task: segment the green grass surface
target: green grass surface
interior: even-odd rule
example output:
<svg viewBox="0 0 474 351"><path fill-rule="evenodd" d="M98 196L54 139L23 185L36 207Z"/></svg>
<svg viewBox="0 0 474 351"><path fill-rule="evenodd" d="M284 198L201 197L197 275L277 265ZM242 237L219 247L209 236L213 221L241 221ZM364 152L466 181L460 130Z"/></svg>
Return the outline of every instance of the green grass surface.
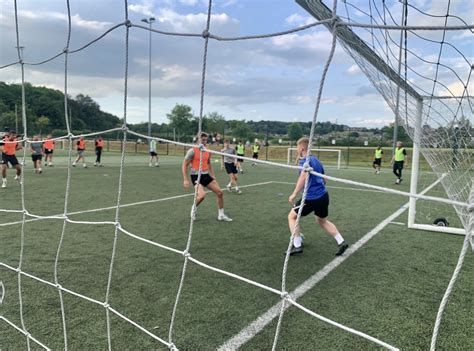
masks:
<svg viewBox="0 0 474 351"><path fill-rule="evenodd" d="M427 349L439 303L453 271L462 243L463 237L409 230L404 226L389 224L386 228L331 273L298 301L311 310L403 349ZM287 215L290 208L287 199L294 186L278 182L295 182L296 174L292 171L264 166L252 167L245 162L245 172L238 181L244 186L242 195L225 193L225 212L235 220L231 223L218 222L215 196L210 193L199 210L191 247L192 256L208 264L280 290L283 253L288 243ZM216 349L280 300L277 295L189 263L175 323L174 342L180 350L201 350ZM183 257L119 233L109 302L112 307L166 341L183 263ZM179 157L161 157L161 168L148 168L146 156L127 155L123 182L122 205L189 194L182 197L121 208L120 223L130 233L184 251L188 237L192 194L182 188ZM110 225L67 224L59 259L58 277L62 287L104 302L114 237L114 227ZM354 243L408 201L405 197L347 189L347 185L330 182L330 217L349 243ZM377 349L376 345L319 321L294 307L285 313L279 348L296 350L333 349ZM54 350L64 348L59 296L57 289L22 275L23 316L28 332ZM469 253L445 315L438 344L440 349L474 349L473 325L474 257ZM103 168L73 168L68 213L116 206L119 156L105 154ZM107 348L106 313L103 307L64 292L64 299L69 348L75 350ZM54 282L54 264L63 222L57 219L26 222L22 270L50 282ZM65 157L58 157L54 168L47 168L41 176L33 174L30 161L26 173L26 207L31 214L54 215L63 213L66 183ZM304 254L290 259L287 290L291 291L333 260L337 248L334 240L327 237L309 216L302 220L302 230L306 237ZM130 324L111 314L113 349L165 349L162 345ZM18 293L18 276L13 271L0 267L0 278L6 289L0 313L17 325L21 326ZM19 264L21 224L0 227L0 261L16 268ZM389 170L376 177L369 169L327 170L327 174L409 191L408 180L396 188ZM26 338L4 322L0 322L0 350L26 349ZM8 189L1 189L1 209L21 209L21 193L10 169ZM243 350L270 349L276 325L276 320L244 346ZM91 221L114 221L115 209L70 215L72 220ZM22 215L0 212L0 223L19 221ZM222 187L227 183L226 175L218 170L218 181ZM406 223L406 213L395 221ZM257 186L252 184L271 181L275 182Z"/></svg>

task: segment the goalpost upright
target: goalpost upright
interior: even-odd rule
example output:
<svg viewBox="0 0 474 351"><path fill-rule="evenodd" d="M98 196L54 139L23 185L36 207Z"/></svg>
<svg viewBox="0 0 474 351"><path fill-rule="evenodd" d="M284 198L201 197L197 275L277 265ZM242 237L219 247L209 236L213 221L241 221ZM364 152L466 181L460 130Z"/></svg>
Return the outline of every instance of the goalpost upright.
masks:
<svg viewBox="0 0 474 351"><path fill-rule="evenodd" d="M313 152L333 152L337 153L337 169L340 169L341 167L342 155L342 151L338 149L319 149L321 148L313 149L312 147L311 151L313 155ZM288 148L287 153L287 164L290 164L292 161L292 151L296 151L298 149L296 148Z"/></svg>
<svg viewBox="0 0 474 351"><path fill-rule="evenodd" d="M416 194L418 190L418 186L420 159L420 151L422 132L423 99L418 99L417 102L413 136L412 166L410 184L410 194ZM416 223L416 213L417 199L410 196L408 214L408 228L413 229L423 230L453 234L465 235L467 231L463 228L455 228L430 224L420 224ZM443 174L433 186L437 185L447 174Z"/></svg>
<svg viewBox="0 0 474 351"><path fill-rule="evenodd" d="M459 116L455 113L444 102L442 107L447 107L450 117L443 116L443 111L435 109L435 101L442 100L442 96L431 95L426 97L418 92L419 85L412 83L386 61L348 26L339 25L336 33L339 42L360 68L396 114L405 115L403 122L406 131L414 141L410 192L416 195L419 175L420 152L422 152L443 186L450 198L457 200L467 200L465 189L453 193L450 189L451 183L458 183L464 181L467 176L454 169L447 167L446 162L446 156L443 150L435 150L434 141L424 137L423 121L431 121L444 133L437 136L446 138L445 133L449 133L449 124L455 121ZM415 223L416 206L417 200L411 196L409 204L409 216L408 227L446 233L465 234L465 229L445 227L440 227L433 225ZM319 21L333 19L333 12L320 0L296 0L296 2L315 18ZM465 226L465 210L456 208L457 214ZM443 139L444 147L448 149L452 147L451 140ZM463 170L469 162L466 155L462 155ZM453 95L452 98L459 100L459 105L469 97L457 97ZM323 23L330 31L332 24ZM400 98L403 93L406 99ZM340 21L336 16L335 22ZM404 50L401 45L399 50ZM456 193L462 193L461 197ZM430 99L429 103L425 102Z"/></svg>

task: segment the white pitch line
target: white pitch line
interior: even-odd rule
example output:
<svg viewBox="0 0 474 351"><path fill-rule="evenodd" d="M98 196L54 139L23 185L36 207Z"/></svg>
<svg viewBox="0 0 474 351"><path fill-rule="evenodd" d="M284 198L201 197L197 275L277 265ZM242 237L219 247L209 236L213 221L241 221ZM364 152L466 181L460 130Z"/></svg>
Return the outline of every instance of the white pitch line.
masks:
<svg viewBox="0 0 474 351"><path fill-rule="evenodd" d="M401 208L385 219L379 224L355 243L348 248L343 256L338 256L316 273L301 284L290 294L295 300L301 297L341 264L354 253L364 245L377 234L386 226L404 212L408 207L409 203L405 203ZM219 351L236 350L250 340L260 332L277 317L279 316L281 309L281 304L277 303L233 337L227 341L218 348ZM290 305L286 305L286 309L290 307Z"/></svg>
<svg viewBox="0 0 474 351"><path fill-rule="evenodd" d="M405 226L408 224L401 222L390 222L390 224L401 225L401 226Z"/></svg>
<svg viewBox="0 0 474 351"><path fill-rule="evenodd" d="M159 202L177 199L185 197L194 196L194 192L188 194L178 195L170 197L150 200L126 204L121 204L120 208L128 207ZM106 207L87 210L72 212L68 212L67 216L87 213L104 211L108 210L112 210L117 208L116 204L115 206ZM35 221L46 219L50 219L56 217L62 216L64 214L57 214L52 216L44 216L32 219L26 220L25 223ZM252 187L254 186L265 185L273 183L273 181L269 181L265 182L257 183L245 185L240 186L240 188ZM15 222L1 223L0 227L8 226L23 223L23 221L19 221ZM206 193L210 193L212 191L206 191ZM226 188L222 188L221 190L226 190Z"/></svg>
<svg viewBox="0 0 474 351"><path fill-rule="evenodd" d="M349 257L376 235L384 228L409 208L409 201L401 207L401 208L385 219L369 232L366 234L353 245L346 250L345 254L334 259L319 271L309 278L295 289L290 295L296 300L302 296L342 263ZM281 308L281 304L277 303L233 337L219 347L218 351L236 350L250 340L266 327L270 322L280 314ZM433 188L440 180L437 180L420 193L424 194ZM286 305L286 309L291 306ZM347 188L351 190L356 188Z"/></svg>

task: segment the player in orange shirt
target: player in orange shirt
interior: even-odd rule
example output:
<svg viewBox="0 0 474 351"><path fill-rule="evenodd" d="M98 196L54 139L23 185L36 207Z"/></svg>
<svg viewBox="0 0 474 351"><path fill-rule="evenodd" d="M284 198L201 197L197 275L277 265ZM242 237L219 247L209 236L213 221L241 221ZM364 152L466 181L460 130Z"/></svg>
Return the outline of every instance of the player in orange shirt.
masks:
<svg viewBox="0 0 474 351"><path fill-rule="evenodd" d="M85 155L86 143L85 139L81 136L79 140L76 142L77 150L77 155L78 155L76 159L71 166L76 167L76 165L81 159L84 168L88 168L87 167L85 160Z"/></svg>
<svg viewBox="0 0 474 351"><path fill-rule="evenodd" d="M8 163L10 163L12 167L16 169L15 181L21 182L21 166L18 161L16 157L16 151L21 149L22 147L18 144L16 132L11 130L8 135L4 139L2 142L2 146L3 150L2 154L2 158L0 162L2 171L2 188L7 188L7 173Z"/></svg>
<svg viewBox="0 0 474 351"><path fill-rule="evenodd" d="M55 142L52 138L52 135L48 135L43 144L43 151L45 155L45 159L44 164L51 167L53 166L52 164L53 158L53 154L55 147Z"/></svg>
<svg viewBox="0 0 474 351"><path fill-rule="evenodd" d="M188 178L188 167L191 166L191 180L194 186L199 188L198 189L196 204L197 207L203 201L206 195L205 187L214 192L217 196L218 216L217 220L222 221L230 222L233 220L224 214L224 198L223 193L218 184L215 177L211 162L211 156L208 151L202 152L202 157L201 176L198 184L197 182L201 156L201 152L199 146L196 146L188 150L182 164L183 185L186 189L190 187L190 182ZM199 136L197 142L202 144L204 147L207 143L208 137L207 133L202 132Z"/></svg>

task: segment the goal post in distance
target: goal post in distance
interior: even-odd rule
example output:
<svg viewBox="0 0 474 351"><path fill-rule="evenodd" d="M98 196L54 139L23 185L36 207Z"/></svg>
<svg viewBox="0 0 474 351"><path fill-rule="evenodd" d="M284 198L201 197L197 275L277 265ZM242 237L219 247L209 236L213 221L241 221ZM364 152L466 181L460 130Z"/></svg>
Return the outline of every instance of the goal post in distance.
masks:
<svg viewBox="0 0 474 351"><path fill-rule="evenodd" d="M337 165L337 169L340 169L341 167L342 154L341 150L337 149L327 149L318 148L314 149L311 149L311 153L312 155L316 155L322 152L325 153L333 153L336 161L336 156L337 154L337 159L336 163ZM289 164L294 163L295 159L294 156L296 154L297 148L288 148L287 155L287 164Z"/></svg>

